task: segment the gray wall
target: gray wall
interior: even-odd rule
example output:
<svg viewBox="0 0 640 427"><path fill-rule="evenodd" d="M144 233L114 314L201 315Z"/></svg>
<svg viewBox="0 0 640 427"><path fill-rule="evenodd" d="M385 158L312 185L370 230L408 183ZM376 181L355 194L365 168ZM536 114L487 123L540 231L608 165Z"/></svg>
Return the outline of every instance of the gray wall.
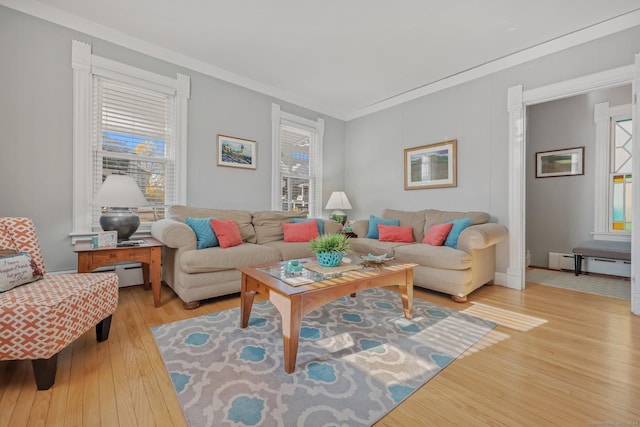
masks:
<svg viewBox="0 0 640 427"><path fill-rule="evenodd" d="M72 91L71 40L75 39L91 43L94 54L171 77L179 72L191 76L191 98L189 102L187 201L192 206L263 210L270 210L271 174L271 103L279 103L284 111L314 120L322 116L325 120L324 159L326 163L323 185L324 204L332 191L344 187L344 122L314 112L136 52L0 6L0 130L0 216L29 216L35 221L48 271L72 270L78 265L69 234L72 228ZM257 171L216 167L216 137L218 133L256 140L258 148Z"/></svg>
<svg viewBox="0 0 640 427"><path fill-rule="evenodd" d="M70 241L73 173L72 168L72 100L71 39L93 43L93 53L168 76L181 72L192 76L192 97L189 103L188 184L188 203L192 205L252 209L269 209L271 136L270 119L272 98L138 53L17 12L0 6L0 128L2 132L0 147L0 215L25 215L35 219L49 271L72 269L77 265ZM558 53L346 123L326 117L324 197L325 204L331 191L344 188L354 208L348 212L350 219L365 218L370 214L379 214L383 208L416 209L427 208L488 211L495 221L508 225L508 139L507 88L523 83L525 90L633 63L635 53L640 51L640 26L631 29ZM405 191L403 187L403 149L454 138L458 140L458 186L454 188ZM258 169L254 171L216 167L215 138L218 132L256 140L258 144ZM499 244L497 271L505 272L508 264L508 244ZM281 102L282 110L314 119L319 114Z"/></svg>
<svg viewBox="0 0 640 427"><path fill-rule="evenodd" d="M523 83L526 90L634 63L634 54L640 51L640 26L499 72L347 123L346 128L346 191L355 209L349 214L351 219L368 217L371 213L378 214L386 207L405 209L481 210L489 212L495 221L508 226L508 129L507 92L509 87ZM450 139L458 139L458 184L457 188L404 190L403 181L403 149ZM508 242L498 245L497 272L505 272L508 265Z"/></svg>
<svg viewBox="0 0 640 427"><path fill-rule="evenodd" d="M591 234L594 228L595 150L594 105L608 100L611 107L631 103L632 90L630 85L610 89L595 91L586 94L531 106L527 110L527 175L526 184L527 198L526 221L526 245L531 255L531 265L536 266L548 267L548 252L571 253L571 249L581 243L592 239ZM543 178L535 178L535 160L536 152L576 147L585 146L584 175L563 177Z"/></svg>

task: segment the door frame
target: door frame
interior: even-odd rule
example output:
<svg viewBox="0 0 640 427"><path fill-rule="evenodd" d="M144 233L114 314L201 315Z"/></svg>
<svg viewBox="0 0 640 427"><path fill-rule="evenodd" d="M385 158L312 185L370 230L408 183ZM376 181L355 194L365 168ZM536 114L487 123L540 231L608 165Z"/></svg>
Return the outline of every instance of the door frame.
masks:
<svg viewBox="0 0 640 427"><path fill-rule="evenodd" d="M524 290L525 286L526 251L525 247L526 201L526 110L528 106L581 94L596 90L632 84L632 103L633 131L632 151L640 154L640 140L637 136L640 112L636 105L637 93L640 82L640 54L636 54L634 64L580 77L533 89L524 90L523 84L510 87L507 93L507 103L509 118L509 143L508 150L509 160L508 177L509 252L509 262L506 284L509 288ZM640 316L640 282L636 281L636 277L640 277L640 263L632 263L631 286L631 312ZM640 184L633 187L633 207L632 223L640 224L640 206L636 201L640 201ZM640 225L631 230L632 255L640 243ZM632 170L640 170L640 155L633 157Z"/></svg>

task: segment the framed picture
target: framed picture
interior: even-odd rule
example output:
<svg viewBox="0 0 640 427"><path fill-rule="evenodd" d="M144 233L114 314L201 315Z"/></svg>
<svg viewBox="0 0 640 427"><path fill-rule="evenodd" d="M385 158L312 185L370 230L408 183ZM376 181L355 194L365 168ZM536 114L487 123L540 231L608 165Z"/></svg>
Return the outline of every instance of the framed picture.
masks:
<svg viewBox="0 0 640 427"><path fill-rule="evenodd" d="M539 152L536 153L536 178L555 177L563 176L584 175L584 147L577 147L567 149Z"/></svg>
<svg viewBox="0 0 640 427"><path fill-rule="evenodd" d="M405 190L436 188L453 187L457 187L457 139L448 141L404 149L404 184Z"/></svg>
<svg viewBox="0 0 640 427"><path fill-rule="evenodd" d="M257 158L256 141L239 138L223 135L218 135L217 139L218 159L217 166L223 166L250 169L256 169Z"/></svg>

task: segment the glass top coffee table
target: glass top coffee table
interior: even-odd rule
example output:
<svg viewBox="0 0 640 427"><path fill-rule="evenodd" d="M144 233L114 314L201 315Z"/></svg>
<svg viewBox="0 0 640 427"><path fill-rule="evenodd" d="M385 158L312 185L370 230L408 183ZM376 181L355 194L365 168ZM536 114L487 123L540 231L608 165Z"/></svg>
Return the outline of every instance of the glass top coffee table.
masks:
<svg viewBox="0 0 640 427"><path fill-rule="evenodd" d="M281 314L282 320L282 331L284 346L284 368L287 373L292 373L295 369L302 316L334 300L347 295L355 296L358 291L384 286L399 286L405 317L411 319L413 312L413 270L416 264L391 261L377 266L329 274L307 274L309 282L288 284L289 279L297 277L286 273L286 261L254 266L245 266L237 268L242 274L241 299L241 328L247 328L256 291L265 295ZM299 261L303 264L316 261L310 258Z"/></svg>

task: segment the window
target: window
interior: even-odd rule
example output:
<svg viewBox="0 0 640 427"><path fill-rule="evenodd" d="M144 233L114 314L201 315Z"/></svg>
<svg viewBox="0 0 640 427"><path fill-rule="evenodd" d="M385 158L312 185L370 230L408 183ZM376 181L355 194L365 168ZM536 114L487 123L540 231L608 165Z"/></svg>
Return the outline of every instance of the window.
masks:
<svg viewBox="0 0 640 427"><path fill-rule="evenodd" d="M630 241L630 237L632 213L632 132L631 105L609 107L609 102L603 102L595 105L596 142L595 153L596 160L595 183L594 239Z"/></svg>
<svg viewBox="0 0 640 427"><path fill-rule="evenodd" d="M625 118L611 118L611 168L609 181L611 198L610 231L631 231L632 209L632 151L631 147L632 143L632 119L625 114Z"/></svg>
<svg viewBox="0 0 640 427"><path fill-rule="evenodd" d="M174 140L174 96L94 75L93 82L93 120L94 140L92 149L94 181L93 188L95 194L109 174L133 175L151 207L138 210L143 225L164 217L164 205L175 203L173 172L175 167ZM92 218L92 228L98 228L98 219L101 214L99 207L94 207Z"/></svg>
<svg viewBox="0 0 640 427"><path fill-rule="evenodd" d="M124 174L133 176L151 206L138 209L142 224L138 232L148 232L151 223L164 217L165 206L177 203L184 203L185 185L186 114L189 89L189 77L181 75L173 79L135 68L91 54L91 46L74 40L72 47L72 65L74 73L74 220L73 235L75 239L100 229L98 222L102 210L89 204L106 177L111 174Z"/></svg>
<svg viewBox="0 0 640 427"><path fill-rule="evenodd" d="M316 122L286 113L280 111L280 106L272 104L273 149L272 209L284 211L299 211L308 212L308 217L320 217L322 210L322 161L321 157L324 128L324 122L321 118Z"/></svg>

